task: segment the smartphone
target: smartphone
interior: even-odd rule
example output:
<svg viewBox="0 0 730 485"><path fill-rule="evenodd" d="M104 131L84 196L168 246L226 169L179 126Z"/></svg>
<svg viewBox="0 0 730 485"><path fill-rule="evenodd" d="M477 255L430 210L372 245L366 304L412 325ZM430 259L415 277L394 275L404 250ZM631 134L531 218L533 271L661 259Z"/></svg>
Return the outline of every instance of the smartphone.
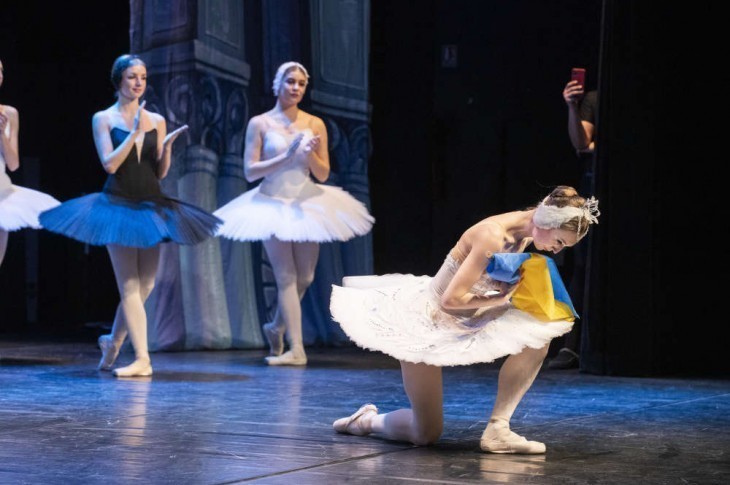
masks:
<svg viewBox="0 0 730 485"><path fill-rule="evenodd" d="M571 73L571 80L577 81L579 85L585 87L585 78L586 72L584 68L579 68L575 67L577 68L572 68Z"/></svg>

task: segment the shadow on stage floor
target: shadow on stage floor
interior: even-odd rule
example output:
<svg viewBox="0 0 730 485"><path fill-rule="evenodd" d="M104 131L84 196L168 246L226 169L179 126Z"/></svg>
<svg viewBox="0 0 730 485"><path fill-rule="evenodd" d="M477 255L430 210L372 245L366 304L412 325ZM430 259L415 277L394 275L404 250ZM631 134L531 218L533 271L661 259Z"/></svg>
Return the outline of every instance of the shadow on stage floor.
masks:
<svg viewBox="0 0 730 485"><path fill-rule="evenodd" d="M119 379L95 369L100 354L92 343L0 341L0 484L98 483L213 484L253 482L271 484L529 483L704 484L726 483L730 474L730 380L595 377L572 370L543 370L513 417L513 430L547 444L547 454L538 456L490 455L479 452L478 440L494 400L498 369L496 364L444 369L445 429L442 439L434 446L421 448L374 438L339 435L332 430L332 420L349 414L366 402L374 402L383 412L407 405L397 362L382 355L353 348L310 349L307 368L266 367L263 351L203 351L152 354L154 374L151 378ZM131 361L130 353L120 355L120 365Z"/></svg>

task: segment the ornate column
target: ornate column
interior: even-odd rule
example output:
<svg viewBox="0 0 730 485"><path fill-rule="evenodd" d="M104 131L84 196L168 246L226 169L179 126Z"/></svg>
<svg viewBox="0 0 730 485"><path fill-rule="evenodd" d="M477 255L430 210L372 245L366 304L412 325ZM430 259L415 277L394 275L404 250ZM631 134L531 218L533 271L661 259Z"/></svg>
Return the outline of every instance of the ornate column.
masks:
<svg viewBox="0 0 730 485"><path fill-rule="evenodd" d="M244 2L233 0L132 0L130 4L132 16L130 33L132 50L146 60L148 71L148 106L167 118L168 132L186 123L190 129L175 142L171 172L163 182L163 190L170 195L212 211L244 190L246 186L240 172L228 167L240 162L243 149L243 132L247 115L246 89L250 78L250 67L244 60ZM262 346L257 314L247 246L212 238L196 246L164 245L156 290L148 305L151 349L187 348L227 348L233 346Z"/></svg>
<svg viewBox="0 0 730 485"><path fill-rule="evenodd" d="M368 165L370 154L370 141L368 88L370 0L310 0L310 9L312 50L310 71L312 110L325 121L328 130L331 165L331 174L327 183L340 186L369 207ZM368 234L343 243L322 244L315 283L306 296L303 309L305 314L305 333L315 330L326 342L348 340L338 326L331 323L328 309L332 283L340 284L344 275L373 274L372 235Z"/></svg>

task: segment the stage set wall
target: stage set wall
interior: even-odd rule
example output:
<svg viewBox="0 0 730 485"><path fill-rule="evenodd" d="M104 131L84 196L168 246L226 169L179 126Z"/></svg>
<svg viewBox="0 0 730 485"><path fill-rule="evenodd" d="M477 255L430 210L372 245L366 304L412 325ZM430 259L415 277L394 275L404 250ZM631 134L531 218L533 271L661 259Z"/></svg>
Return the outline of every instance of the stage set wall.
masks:
<svg viewBox="0 0 730 485"><path fill-rule="evenodd" d="M678 188L689 181L706 182L699 173L669 169L666 161L684 151L688 135L697 133L702 116L680 117L670 107L686 105L694 57L677 55L683 45L700 45L686 29L713 14L702 1L695 15L684 16L657 2L572 1L464 1L380 2L251 0L214 3L230 16L221 24L201 2L118 2L64 6L44 2L2 6L3 41L0 50L7 76L0 99L21 109L21 154L29 163L11 176L16 183L37 180L36 187L63 200L100 189L105 177L94 152L90 126L92 113L114 102L107 75L112 61L120 52L136 51L150 62L152 104L168 115L171 126L190 121L191 132L175 151L178 170L164 188L210 208L248 187L240 175L241 131L248 118L274 105L268 87L277 63L295 58L309 67L313 82L303 107L327 120L329 129L342 135L333 155L333 180L369 203L377 225L351 252L337 244L323 250L315 285L305 301L309 345L347 345L326 313L327 285L346 273L434 273L462 231L486 215L533 205L556 184L578 185L581 168L567 138L567 112L561 93L573 66L587 67L589 88L601 88L596 193L603 214L591 240L591 263L581 360L583 372L613 375L653 375L719 372L719 340L696 327L717 328L706 307L681 303L706 291L701 287L688 297L686 284L674 265L687 237L668 208L682 210L681 200L700 197ZM58 337L84 337L112 318L117 295L107 253L44 232L13 234L0 275L3 290L1 331L5 334L52 334ZM159 286L165 290L150 301L151 321L172 325L174 337L159 349L263 346L258 329L267 317L264 290L272 292L260 246L211 241L187 258L178 247L166 251L175 275L198 267L218 268L209 287L182 289L178 275ZM190 325L170 322L161 303L173 305L185 319L203 318L208 309L224 309L209 335L190 340ZM556 258L567 282L572 265L568 252ZM183 299L189 294L209 298L186 311ZM347 88L328 81L335 76L361 79ZM198 111L183 113L173 100L183 100ZM32 21L40 26L33 35L19 26ZM225 27L218 35L204 30L212 22ZM362 59L369 63L367 80L361 81ZM225 271L228 262L240 271Z"/></svg>

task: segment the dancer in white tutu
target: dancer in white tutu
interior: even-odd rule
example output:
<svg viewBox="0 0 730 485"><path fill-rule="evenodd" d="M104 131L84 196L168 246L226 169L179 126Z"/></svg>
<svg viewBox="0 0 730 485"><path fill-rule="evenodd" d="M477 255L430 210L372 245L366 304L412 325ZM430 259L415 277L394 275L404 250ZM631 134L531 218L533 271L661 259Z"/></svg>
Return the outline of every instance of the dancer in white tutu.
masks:
<svg viewBox="0 0 730 485"><path fill-rule="evenodd" d="M374 220L364 205L341 188L313 182L311 176L322 182L326 181L330 172L327 132L323 120L302 110L298 106L307 88L309 76L305 67L296 62L286 62L278 68L273 83L273 92L277 99L273 109L250 119L247 127L244 158L245 175L249 183L263 178L261 183L218 209L214 214L224 221L218 232L220 236L239 241L262 241L273 270L277 287L278 304L275 319L262 326L272 354L265 359L269 365L307 365L302 335L301 299L312 282L319 253L319 243L330 241L344 241L369 232ZM284 334L288 339L289 349L284 353Z"/></svg>
<svg viewBox="0 0 730 485"><path fill-rule="evenodd" d="M9 233L23 228L32 228L37 229L41 228L38 218L40 212L58 205L59 201L44 193L12 184L6 172L6 168L12 172L18 169L20 160L18 139L19 127L19 115L17 109L11 106L0 104L0 265L2 264L7 247ZM0 59L0 88L4 80L4 66Z"/></svg>
<svg viewBox="0 0 730 485"><path fill-rule="evenodd" d="M345 278L344 287L333 286L331 309L333 317L353 341L363 348L381 351L400 360L404 386L412 407L381 414L373 403L364 405L352 415L335 421L332 425L337 432L359 435L374 433L386 438L421 445L433 443L440 437L443 426L443 396L441 367L486 362L508 355L500 370L497 395L491 416L480 442L482 451L496 453L545 453L545 444L535 441L529 441L510 430L510 418L536 376L547 353L550 340L569 331L575 314L552 260L540 254L520 254L532 243L537 250L555 253L574 245L587 234L590 225L597 222L597 201L581 197L572 187L559 186L534 208L490 216L467 229L450 252L435 277L404 275L367 276ZM495 261L521 260L518 277L503 283L493 270Z"/></svg>
<svg viewBox="0 0 730 485"><path fill-rule="evenodd" d="M111 106L94 114L92 120L94 141L101 164L109 175L102 191L69 200L57 207L41 214L40 220L44 228L88 244L106 246L110 256L120 296L111 334L100 336L98 341L102 354L98 368L105 371L111 370L128 335L135 351L135 360L129 365L112 369L116 377L149 376L153 373L147 343L147 320L144 304L154 288L162 241L193 246L214 235L221 221L201 208L166 195L161 191L160 180L166 176L172 163L172 145L179 135L188 129L187 124L168 133L164 116L144 109L145 101L140 103L147 86L147 66L137 55L125 54L116 58L111 70L111 82L116 92L117 101Z"/></svg>

